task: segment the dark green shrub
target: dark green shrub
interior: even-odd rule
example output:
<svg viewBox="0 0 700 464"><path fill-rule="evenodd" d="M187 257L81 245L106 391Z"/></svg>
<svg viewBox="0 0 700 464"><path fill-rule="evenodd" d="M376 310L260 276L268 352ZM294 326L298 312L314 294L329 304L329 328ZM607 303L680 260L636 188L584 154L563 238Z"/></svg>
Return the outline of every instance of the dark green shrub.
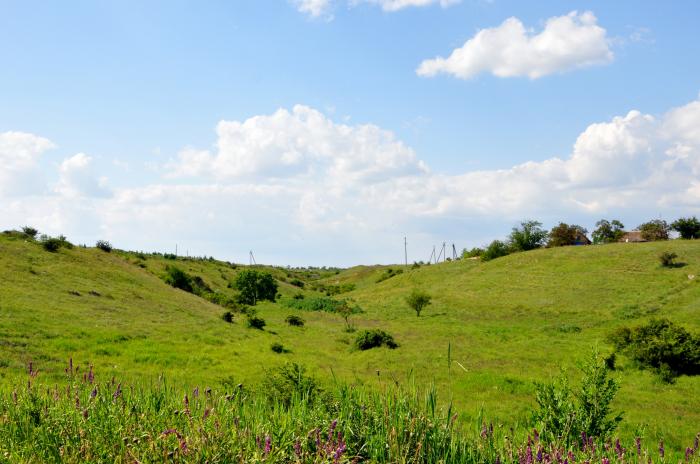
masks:
<svg viewBox="0 0 700 464"><path fill-rule="evenodd" d="M252 328L260 330L263 330L266 325L266 324L265 320L257 316L251 315L249 315L247 319L247 326L248 328Z"/></svg>
<svg viewBox="0 0 700 464"><path fill-rule="evenodd" d="M671 268L677 266L676 259L679 256L674 252L665 251L660 254L659 259L663 267Z"/></svg>
<svg viewBox="0 0 700 464"><path fill-rule="evenodd" d="M473 247L471 250L463 249L461 257L465 259L472 258L476 258L482 256L484 252L484 249L476 247Z"/></svg>
<svg viewBox="0 0 700 464"><path fill-rule="evenodd" d="M23 226L21 230L27 238L34 239L35 239L38 233L38 229L28 226Z"/></svg>
<svg viewBox="0 0 700 464"><path fill-rule="evenodd" d="M376 283L379 283L396 276L404 273L405 272L401 269L396 270L392 268L389 268L385 270L385 271L376 281Z"/></svg>
<svg viewBox="0 0 700 464"><path fill-rule="evenodd" d="M47 237L46 239L42 240L42 245L45 250L51 252L56 252L60 249L61 245L61 241L57 238Z"/></svg>
<svg viewBox="0 0 700 464"><path fill-rule="evenodd" d="M98 240L96 243L96 248L108 253L112 251L113 248L109 241L102 240Z"/></svg>
<svg viewBox="0 0 700 464"><path fill-rule="evenodd" d="M293 296L293 299L299 300L303 300L305 297L306 296L302 293L298 293Z"/></svg>
<svg viewBox="0 0 700 464"><path fill-rule="evenodd" d="M391 335L382 330L376 329L364 330L358 334L355 340L355 347L360 350L366 350L383 346L386 346L391 349L397 348L398 346Z"/></svg>
<svg viewBox="0 0 700 464"><path fill-rule="evenodd" d="M300 288L304 288L305 283L299 279L295 278L289 282L290 284Z"/></svg>
<svg viewBox="0 0 700 464"><path fill-rule="evenodd" d="M288 352L281 343L276 342L271 345L271 350L276 353L283 353Z"/></svg>
<svg viewBox="0 0 700 464"><path fill-rule="evenodd" d="M499 240L495 240L488 245L481 256L482 261L489 261L510 254L511 250L509 246L504 242Z"/></svg>
<svg viewBox="0 0 700 464"><path fill-rule="evenodd" d="M700 375L700 336L693 335L684 328L673 323L667 319L652 319L645 325L633 328L623 327L616 330L609 336L609 340L618 351L632 359L641 368L651 368L666 379L682 375Z"/></svg>
<svg viewBox="0 0 700 464"><path fill-rule="evenodd" d="M222 318L225 322L229 323L233 323L234 319L234 314L230 311L226 311L222 314Z"/></svg>
<svg viewBox="0 0 700 464"><path fill-rule="evenodd" d="M406 301L410 308L414 310L419 318L421 311L428 306L431 302L431 296L425 292L420 290L415 289L406 297Z"/></svg>
<svg viewBox="0 0 700 464"><path fill-rule="evenodd" d="M175 260L177 259L177 255L170 253L166 253L163 255L164 259L171 260Z"/></svg>
<svg viewBox="0 0 700 464"><path fill-rule="evenodd" d="M185 272L176 266L168 265L165 269L164 281L168 284L174 287L190 293L194 292L193 291L193 286L191 277Z"/></svg>
<svg viewBox="0 0 700 464"><path fill-rule="evenodd" d="M350 305L348 301L344 300L338 300L328 297L311 297L300 299L288 299L281 301L284 305L290 308L307 311L319 311L333 313L339 313L344 306L349 306L351 309L351 314L357 314L362 313L362 309L356 305Z"/></svg>
<svg viewBox="0 0 700 464"><path fill-rule="evenodd" d="M275 301L277 293L278 287L271 274L266 272L262 272L252 269L247 269L242 271L238 274L234 283L235 287L240 293L239 298L240 302L245 304L254 305L259 301L264 300Z"/></svg>
<svg viewBox="0 0 700 464"><path fill-rule="evenodd" d="M535 425L548 442L562 442L569 445L582 435L604 439L609 437L622 419L622 413L612 414L611 404L619 389L618 382L609 378L609 370L605 361L594 351L581 368L582 380L575 392L569 386L568 379L564 374L550 383L536 383L536 396L537 408L532 412Z"/></svg>
<svg viewBox="0 0 700 464"><path fill-rule="evenodd" d="M306 374L306 369L298 364L292 362L288 362L281 366L272 370L266 371L261 387L267 397L274 402L278 402L287 406L291 403L293 396L305 398L311 403L322 392L314 378Z"/></svg>
<svg viewBox="0 0 700 464"><path fill-rule="evenodd" d="M305 323L304 319L298 316L294 315L290 315L286 317L285 321L288 325L292 326L303 327Z"/></svg>

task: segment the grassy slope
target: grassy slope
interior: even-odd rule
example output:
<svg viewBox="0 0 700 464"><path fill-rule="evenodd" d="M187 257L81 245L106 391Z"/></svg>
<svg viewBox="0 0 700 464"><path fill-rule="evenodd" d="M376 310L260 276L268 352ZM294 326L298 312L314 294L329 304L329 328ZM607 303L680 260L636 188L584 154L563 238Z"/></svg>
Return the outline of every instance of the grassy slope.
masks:
<svg viewBox="0 0 700 464"><path fill-rule="evenodd" d="M164 373L174 381L191 384L212 384L225 380L251 382L259 379L263 369L289 359L304 363L326 380L331 369L337 377L372 384L406 380L409 371L420 381L432 381L468 415L475 416L481 406L489 417L510 421L524 416L533 399L532 381L544 379L582 358L594 344L609 352L604 336L618 325L639 323L651 316L666 316L696 331L700 330L700 279L688 280L688 274L700 274L700 244L680 241L654 244L632 244L540 250L482 263L468 260L423 267L375 284L384 267L363 267L321 275L326 283L356 283L357 289L346 296L355 299L366 311L353 319L357 327L380 327L391 332L402 346L396 350L351 351L352 334L344 333L342 320L331 314L303 313L308 325L302 329L285 326L284 318L293 311L278 304L261 304L258 309L269 325L264 332L248 329L240 318L231 326L220 321L221 308L167 286L157 276L169 261L149 256L142 269L133 255L106 254L96 249L74 249L51 254L31 243L0 237L0 367L0 376L11 377L30 359L49 375L58 375L70 355L80 364L94 363L103 375L113 372L137 379ZM624 385L617 404L626 411L627 424L649 423L647 434L664 436L670 444L679 445L693 436L700 421L700 378L681 377L675 385L660 384L653 375L632 369L622 360L619 375ZM222 262L188 261L177 264L189 272L202 276L211 287L224 292L237 271ZM424 288L434 296L434 302L420 319L407 309L402 299L413 287ZM676 251L689 266L676 269L660 269L657 254L666 249ZM271 342L281 341L292 353L277 355L270 350ZM283 296L300 292L297 288L281 282ZM276 277L287 278L288 271L275 270ZM452 364L448 370L448 342L451 346Z"/></svg>

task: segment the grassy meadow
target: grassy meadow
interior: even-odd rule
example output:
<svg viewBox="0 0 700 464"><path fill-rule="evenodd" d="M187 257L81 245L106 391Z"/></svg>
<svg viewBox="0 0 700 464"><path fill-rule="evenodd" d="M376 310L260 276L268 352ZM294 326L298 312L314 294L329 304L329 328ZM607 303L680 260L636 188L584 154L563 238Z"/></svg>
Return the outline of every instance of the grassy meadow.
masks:
<svg viewBox="0 0 700 464"><path fill-rule="evenodd" d="M4 393L25 382L28 362L40 371L36 380L48 385L65 381L68 358L85 370L91 364L104 380L114 376L136 386L158 385L160 376L180 391L210 387L221 390L236 385L254 389L271 369L291 360L305 366L320 383L331 387L339 383L355 385L369 392L415 384L434 387L443 407L451 402L459 413L457 422L471 428L483 419L503 427L527 427L537 381L546 381L565 368L573 379L578 375L576 364L595 346L604 354L614 351L605 338L617 327L638 325L653 317L666 317L696 333L700 332L700 276L700 242L682 241L545 249L515 254L484 263L468 259L406 269L402 266L362 266L344 270L302 270L264 267L278 280L281 297L277 303L263 302L255 307L267 324L263 330L247 328L244 315L236 314L231 325L220 318L225 308L169 286L161 279L167 265L175 265L191 275L199 276L213 290L234 297L230 284L244 266L208 259L170 259L157 255L77 247L49 253L36 243L19 238L0 235L0 380ZM700 377L681 376L673 383L663 383L653 372L637 370L625 357L618 356L614 373L622 385L613 407L625 411L619 434L628 441L639 435L653 441L663 439L669 449L683 450L700 429ZM336 295L362 307L363 313L350 316L350 323L358 329L380 328L394 336L398 349L353 350L354 333L346 331L345 321L336 314L290 309L284 302L301 293L309 299L332 285L352 290ZM419 318L403 301L413 288L425 290L434 300ZM658 256L668 250L677 253L684 266L670 269L660 267ZM304 327L289 326L284 319L292 313L304 318ZM282 344L286 350L279 354L270 350L273 343ZM382 280L389 268L404 272Z"/></svg>

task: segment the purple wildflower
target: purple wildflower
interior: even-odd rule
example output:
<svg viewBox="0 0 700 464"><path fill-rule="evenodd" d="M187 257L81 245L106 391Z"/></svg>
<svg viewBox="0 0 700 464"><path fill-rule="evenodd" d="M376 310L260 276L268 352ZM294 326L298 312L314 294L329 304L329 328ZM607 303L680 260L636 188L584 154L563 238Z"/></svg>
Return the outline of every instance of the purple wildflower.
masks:
<svg viewBox="0 0 700 464"><path fill-rule="evenodd" d="M92 384L94 381L94 376L93 367L94 366L90 365L88 374L87 379L90 384Z"/></svg>
<svg viewBox="0 0 700 464"><path fill-rule="evenodd" d="M607 457L603 457L601 462L603 463L601 464L610 464L610 462L608 458Z"/></svg>
<svg viewBox="0 0 700 464"><path fill-rule="evenodd" d="M301 456L301 444L300 440L297 439L294 444L294 451L297 458L300 458Z"/></svg>
<svg viewBox="0 0 700 464"><path fill-rule="evenodd" d="M330 442L337 425L337 419L334 419L331 424L328 433L328 441Z"/></svg>
<svg viewBox="0 0 700 464"><path fill-rule="evenodd" d="M536 443L539 442L540 437L538 431L535 429L533 429L534 440Z"/></svg>
<svg viewBox="0 0 700 464"><path fill-rule="evenodd" d="M73 361L71 356L69 359L69 370L71 377L73 374L74 369L73 366Z"/></svg>
<svg viewBox="0 0 700 464"><path fill-rule="evenodd" d="M113 399L115 400L122 395L121 383L119 383L114 393L113 394Z"/></svg>
<svg viewBox="0 0 700 464"><path fill-rule="evenodd" d="M637 456L641 456L641 438L636 436L635 441L637 453Z"/></svg>
<svg viewBox="0 0 700 464"><path fill-rule="evenodd" d="M206 408L203 414L203 420L206 420L209 416L211 412L211 409L207 408Z"/></svg>
<svg viewBox="0 0 700 464"><path fill-rule="evenodd" d="M700 446L700 433L698 434L697 434L694 441L694 445L693 450L694 452L698 450Z"/></svg>
<svg viewBox="0 0 700 464"><path fill-rule="evenodd" d="M526 464L532 464L533 462L533 457L532 450L530 445L528 445L526 451Z"/></svg>
<svg viewBox="0 0 700 464"><path fill-rule="evenodd" d="M270 453L271 449L271 437L268 435L266 435L265 440L265 444L264 455L266 456Z"/></svg>
<svg viewBox="0 0 700 464"><path fill-rule="evenodd" d="M199 387L197 386L193 391L193 397L197 398L199 395Z"/></svg>
<svg viewBox="0 0 700 464"><path fill-rule="evenodd" d="M496 457L495 464L501 464L500 456L498 454Z"/></svg>
<svg viewBox="0 0 700 464"><path fill-rule="evenodd" d="M693 453L693 449L689 447L687 447L685 453L685 461L688 462Z"/></svg>
<svg viewBox="0 0 700 464"><path fill-rule="evenodd" d="M664 458L665 452L664 443L662 439L659 443L659 454L662 459Z"/></svg>
<svg viewBox="0 0 700 464"><path fill-rule="evenodd" d="M90 397L92 399L94 399L97 395L97 386L95 386L91 392Z"/></svg>
<svg viewBox="0 0 700 464"><path fill-rule="evenodd" d="M537 462L542 462L543 458L542 451L541 447L538 447L536 457Z"/></svg>
<svg viewBox="0 0 700 464"><path fill-rule="evenodd" d="M88 410L86 409L84 409L82 413L83 417L83 418L87 420L88 418Z"/></svg>
<svg viewBox="0 0 700 464"><path fill-rule="evenodd" d="M588 442L586 432L582 430L581 435L582 443L583 447L583 451L585 451L587 447Z"/></svg>

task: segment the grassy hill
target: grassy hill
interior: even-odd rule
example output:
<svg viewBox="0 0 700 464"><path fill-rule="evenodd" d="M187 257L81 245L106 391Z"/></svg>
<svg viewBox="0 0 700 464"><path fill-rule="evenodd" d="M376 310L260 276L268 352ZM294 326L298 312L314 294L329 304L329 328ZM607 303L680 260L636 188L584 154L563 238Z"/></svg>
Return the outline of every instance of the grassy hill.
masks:
<svg viewBox="0 0 700 464"><path fill-rule="evenodd" d="M32 360L46 378L60 377L69 357L84 367L91 363L103 374L147 382L162 374L178 384L203 386L227 383L257 383L267 369L289 360L306 365L322 382L337 378L370 386L407 382L410 376L423 383L434 382L443 399L452 398L467 420L475 419L482 408L486 417L505 423L524 422L535 397L533 382L545 380L567 367L575 377L575 364L596 346L605 354L612 351L605 338L614 328L639 324L653 317L667 317L695 332L700 332L700 283L688 275L700 275L700 243L683 241L546 249L516 254L486 263L466 259L407 270L387 279L387 266L359 267L346 270L305 270L267 268L279 282L282 303L257 304L258 314L268 322L264 331L247 328L242 314L230 325L221 319L224 308L165 284L161 277L169 264L201 277L211 289L233 297L229 284L243 267L215 260L167 259L162 256L74 247L49 254L37 244L18 237L0 236L0 382L11 382ZM700 418L700 377L681 377L673 384L662 383L653 373L638 370L619 357L617 373L623 385L615 405L626 412L622 432L632 436L641 425L648 436L665 438L670 445L680 446L696 433ZM345 323L337 314L292 310L283 303L295 295L318 296L335 285L347 291L336 298L349 298L365 311L350 320L358 328L380 328L392 334L401 347L397 349L352 350L353 333L345 331ZM419 319L405 304L404 297L416 287L433 295L433 303ZM674 251L687 266L671 269L660 268L657 256L664 250ZM288 326L284 321L289 314L301 315L307 322L302 328ZM272 343L282 343L289 351L278 355L270 349Z"/></svg>

